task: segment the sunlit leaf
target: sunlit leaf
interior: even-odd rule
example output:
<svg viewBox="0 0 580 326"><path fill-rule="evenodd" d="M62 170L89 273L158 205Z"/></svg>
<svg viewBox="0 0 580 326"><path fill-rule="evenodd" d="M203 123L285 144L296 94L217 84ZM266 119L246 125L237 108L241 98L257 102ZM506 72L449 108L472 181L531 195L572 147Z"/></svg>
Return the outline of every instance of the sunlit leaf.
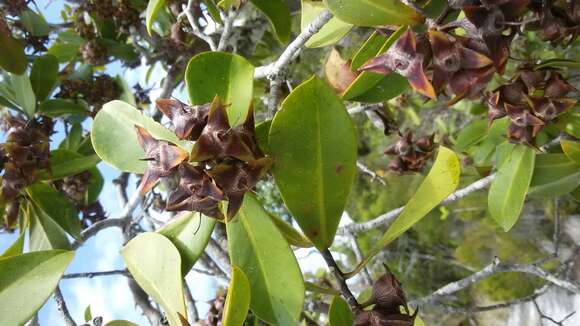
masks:
<svg viewBox="0 0 580 326"><path fill-rule="evenodd" d="M247 115L253 96L253 81L254 67L244 58L238 55L220 52L206 52L193 57L190 61L186 69L185 78L191 104L196 105L210 103L214 98L217 95L223 103L230 106L227 108L230 125L234 126L243 122Z"/></svg>
<svg viewBox="0 0 580 326"><path fill-rule="evenodd" d="M352 121L343 103L325 83L314 76L296 88L285 100L280 111L275 116L270 131L269 142L275 162L273 169L275 179L285 203L307 237L320 249L327 249L332 243L350 191L355 177L357 152L356 135Z"/></svg>
<svg viewBox="0 0 580 326"><path fill-rule="evenodd" d="M529 188L534 170L535 156L534 150L526 146L506 143L501 146L506 146L507 152L506 157L498 167L497 175L490 187L488 198L488 205L489 211L493 219L507 232L514 226L518 219L522 210L526 194Z"/></svg>
<svg viewBox="0 0 580 326"><path fill-rule="evenodd" d="M59 250L51 250L49 251L39 251L0 259L0 303L0 313L3 325L22 325L28 321L43 305L53 292L57 285L66 268L74 257L74 252Z"/></svg>
<svg viewBox="0 0 580 326"><path fill-rule="evenodd" d="M235 326L243 324L249 309L251 294L251 290L249 281L245 274L239 267L232 265L232 275L229 287L223 314L222 325L225 326Z"/></svg>
<svg viewBox="0 0 580 326"><path fill-rule="evenodd" d="M183 277L181 273L181 259L177 248L164 236L160 234L152 232L139 234L125 246L121 252L129 271L141 288L155 300L164 310L171 326L181 326L179 315L187 316L184 299L182 283Z"/></svg>
<svg viewBox="0 0 580 326"><path fill-rule="evenodd" d="M460 130L455 143L455 150L459 152L463 152L467 150L471 146L477 143L487 136L487 122L483 120L475 120Z"/></svg>
<svg viewBox="0 0 580 326"><path fill-rule="evenodd" d="M70 250L70 244L64 230L49 216L37 206L34 204L29 204L27 208L27 214L29 218L30 227L29 232L29 251L36 251L58 249Z"/></svg>
<svg viewBox="0 0 580 326"><path fill-rule="evenodd" d="M580 164L580 142L570 140L562 139L560 142L562 148L567 157L571 160L579 164Z"/></svg>
<svg viewBox="0 0 580 326"><path fill-rule="evenodd" d="M20 234L16 240L0 255L0 259L3 258L19 255L23 253L25 238L26 233L24 229L20 233Z"/></svg>
<svg viewBox="0 0 580 326"><path fill-rule="evenodd" d="M207 217L196 212L187 212L175 218L157 231L161 234L167 237L175 246L178 250L181 256L181 261L182 273L186 275L203 252L210 238L216 222L215 218Z"/></svg>
<svg viewBox="0 0 580 326"><path fill-rule="evenodd" d="M21 110L26 113L29 118L33 117L36 110L36 98L29 78L26 74L20 75L11 74L11 83L14 93L16 101Z"/></svg>
<svg viewBox="0 0 580 326"><path fill-rule="evenodd" d="M371 27L389 25L412 25L420 22L424 19L418 13L398 0L324 0L331 12L343 21L354 25Z"/></svg>
<svg viewBox="0 0 580 326"><path fill-rule="evenodd" d="M259 318L269 323L279 325L296 325L303 307L304 297L304 285L301 272L295 257L284 238L253 195L247 194L240 210L234 219L227 224L228 243L231 263L239 267L247 275L251 288L251 301L250 308Z"/></svg>
<svg viewBox="0 0 580 326"><path fill-rule="evenodd" d="M165 7L165 0L149 0L146 11L146 27L149 34L150 36L152 33L153 24L160 10Z"/></svg>

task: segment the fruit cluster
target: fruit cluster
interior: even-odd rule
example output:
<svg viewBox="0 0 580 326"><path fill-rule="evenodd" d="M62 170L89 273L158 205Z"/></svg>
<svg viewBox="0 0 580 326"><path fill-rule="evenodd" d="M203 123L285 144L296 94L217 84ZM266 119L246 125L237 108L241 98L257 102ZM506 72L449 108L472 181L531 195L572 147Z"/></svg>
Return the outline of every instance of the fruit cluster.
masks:
<svg viewBox="0 0 580 326"><path fill-rule="evenodd" d="M533 146L535 137L546 125L560 114L574 106L577 101L571 98L565 98L569 93L575 91L574 87L565 81L558 71L542 69L537 70L527 67L520 70L512 81L494 90L487 98L489 123L508 115L510 122L507 133L508 139L512 142Z"/></svg>
<svg viewBox="0 0 580 326"><path fill-rule="evenodd" d="M60 87L60 91L57 95L57 97L76 100L81 99L85 100L90 105L97 109L99 109L103 104L115 99L117 99L120 93L120 89L115 79L107 75L97 75L92 80L72 79L66 79L61 82Z"/></svg>
<svg viewBox="0 0 580 326"><path fill-rule="evenodd" d="M423 136L414 141L413 138L412 132L408 131L405 135L400 135L400 139L394 144L388 147L385 152L386 155L394 156L388 166L389 169L393 171L401 174L409 172L418 172L422 171L428 161L433 155L435 146L433 140L434 136Z"/></svg>
<svg viewBox="0 0 580 326"><path fill-rule="evenodd" d="M243 124L231 128L225 107L217 97L212 103L198 106L189 106L176 100L164 99L157 100L157 106L172 122L176 134L180 139L195 141L192 152L188 154L182 149L165 141L155 139L143 128L136 126L139 141L145 152L148 165L140 186L140 192L145 193L151 189L159 178L177 174L179 178L179 185L167 198L166 211L196 211L215 218L224 219L220 205L222 201L228 200L227 215L228 219L234 216L241 206L245 193L250 191L271 166L271 159L265 156L259 148L255 136L253 110L250 109ZM191 165L187 160L197 163Z"/></svg>
<svg viewBox="0 0 580 326"><path fill-rule="evenodd" d="M21 196L21 191L36 180L37 170L44 169L49 169L49 158L50 154L49 141L49 137L53 131L53 124L52 120L45 118L35 120L27 121L19 117L9 116L3 117L3 126L7 129L6 136L6 142L0 146L0 170L4 172L0 189L1 195L1 199L6 208L5 221L5 227L10 229L17 220Z"/></svg>

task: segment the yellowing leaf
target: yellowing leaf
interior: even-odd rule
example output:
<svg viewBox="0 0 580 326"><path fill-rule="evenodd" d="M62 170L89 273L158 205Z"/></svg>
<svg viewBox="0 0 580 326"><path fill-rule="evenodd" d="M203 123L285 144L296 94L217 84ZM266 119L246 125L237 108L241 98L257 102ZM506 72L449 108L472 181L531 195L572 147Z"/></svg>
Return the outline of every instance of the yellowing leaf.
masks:
<svg viewBox="0 0 580 326"><path fill-rule="evenodd" d="M237 326L243 324L249 308L250 302L251 292L249 280L244 273L239 267L232 265L232 276L223 313L222 326Z"/></svg>

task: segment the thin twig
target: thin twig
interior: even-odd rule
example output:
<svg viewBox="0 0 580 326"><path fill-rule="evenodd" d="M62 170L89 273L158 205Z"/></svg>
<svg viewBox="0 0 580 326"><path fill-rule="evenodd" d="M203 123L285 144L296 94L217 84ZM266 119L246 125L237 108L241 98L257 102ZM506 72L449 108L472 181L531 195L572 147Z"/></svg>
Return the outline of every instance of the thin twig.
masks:
<svg viewBox="0 0 580 326"><path fill-rule="evenodd" d="M54 292L54 297L57 307L57 308L61 313L64 320L66 326L76 326L76 323L71 316L63 296L59 286L57 286Z"/></svg>
<svg viewBox="0 0 580 326"><path fill-rule="evenodd" d="M115 276L119 275L126 276L130 277L131 276L129 272L127 270L123 269L124 270L116 270L97 272L72 273L63 275L62 279L68 279L85 278L89 278L105 276Z"/></svg>
<svg viewBox="0 0 580 326"><path fill-rule="evenodd" d="M357 161L356 163L359 170L364 173L370 176L371 178L371 182L376 181L374 180L379 181L385 187L386 183L384 179L368 167L361 161Z"/></svg>
<svg viewBox="0 0 580 326"><path fill-rule="evenodd" d="M187 6L184 6L183 11L193 31L193 34L202 40L206 42L212 51L216 51L217 47L213 38L209 36L202 32L197 23L194 15L195 5L196 0L189 0Z"/></svg>
<svg viewBox="0 0 580 326"><path fill-rule="evenodd" d="M231 8L227 16L224 21L224 27L217 47L217 51L222 51L226 50L233 28L233 24L238 14L238 13L235 9Z"/></svg>
<svg viewBox="0 0 580 326"><path fill-rule="evenodd" d="M327 10L325 10L304 29L288 46L268 71L267 76L270 81L270 93L268 103L269 114L272 115L276 112L280 99L281 87L285 79L288 66L291 61L302 49L307 41L315 34L332 18L332 14Z"/></svg>
<svg viewBox="0 0 580 326"><path fill-rule="evenodd" d="M353 310L354 311L360 309L360 305L350 290L346 282L346 278L342 271L341 271L333 257L331 252L327 249L321 252L321 253L328 266L331 273L335 277L337 281L342 295L347 301Z"/></svg>
<svg viewBox="0 0 580 326"><path fill-rule="evenodd" d="M189 286L187 283L185 278L184 277L183 282L184 295L187 307L188 314L192 323L195 323L200 320L199 315L199 313L196 306L196 303L193 297Z"/></svg>

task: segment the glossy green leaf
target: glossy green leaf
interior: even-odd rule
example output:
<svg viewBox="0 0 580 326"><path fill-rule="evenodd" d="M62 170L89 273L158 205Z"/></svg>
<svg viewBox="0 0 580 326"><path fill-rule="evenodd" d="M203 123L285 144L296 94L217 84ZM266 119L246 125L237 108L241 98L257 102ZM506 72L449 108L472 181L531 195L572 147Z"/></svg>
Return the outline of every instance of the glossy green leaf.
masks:
<svg viewBox="0 0 580 326"><path fill-rule="evenodd" d="M115 100L104 105L95 118L92 124L91 138L94 149L97 155L104 161L114 167L122 171L143 174L148 163L143 160L145 154L138 142L135 126L140 126L146 129L154 138L167 141L180 146L189 152L191 149L191 144L187 142L179 140L173 132L143 114L137 109L122 101Z"/></svg>
<svg viewBox="0 0 580 326"><path fill-rule="evenodd" d="M305 47L314 48L322 47L334 44L340 40L352 29L353 25L346 23L335 17L333 17L330 21L323 26L318 33L315 34L306 42ZM302 0L301 23L301 31L305 30L309 24L321 14L326 8L322 2L307 0Z"/></svg>
<svg viewBox="0 0 580 326"><path fill-rule="evenodd" d="M77 211L75 207L66 197L50 186L41 182L37 182L26 188L26 191L34 203L68 233L73 237L78 238L80 234L80 222L77 215Z"/></svg>
<svg viewBox="0 0 580 326"><path fill-rule="evenodd" d="M165 0L149 0L146 10L146 15L145 13L146 21L146 27L149 34L150 36L152 33L153 24L160 10L165 7Z"/></svg>
<svg viewBox="0 0 580 326"><path fill-rule="evenodd" d="M83 126L79 123L74 123L69 130L68 134L65 139L64 138L57 148L71 151L76 152L80 146L83 140ZM50 162L53 163L55 162Z"/></svg>
<svg viewBox="0 0 580 326"><path fill-rule="evenodd" d="M16 74L22 74L25 72L28 62L25 54L23 45L17 40L13 38L11 34L7 31L3 30L0 33L0 67L11 73Z"/></svg>
<svg viewBox="0 0 580 326"><path fill-rule="evenodd" d="M39 110L45 115L49 117L55 118L60 117L65 115L69 115L88 116L90 112L89 112L87 107L83 104L79 102L74 102L73 100L59 99L52 99L44 101L40 104Z"/></svg>
<svg viewBox="0 0 580 326"><path fill-rule="evenodd" d="M564 114L560 115L557 120L555 125L561 130L577 138L580 138L580 112L571 112Z"/></svg>
<svg viewBox="0 0 580 326"><path fill-rule="evenodd" d="M280 42L285 43L289 40L290 36L292 23L291 18L291 14L289 8L283 0L250 0L251 3L264 13L264 14L268 19L273 27Z"/></svg>
<svg viewBox="0 0 580 326"><path fill-rule="evenodd" d="M252 101L253 93L253 81L254 67L244 58L238 55L220 52L205 52L192 58L187 66L185 78L191 104L197 105L212 102L216 94L224 104L228 104L227 110L230 124L234 126L244 121Z"/></svg>
<svg viewBox="0 0 580 326"><path fill-rule="evenodd" d="M204 216L198 213L191 212L187 212L174 219L157 231L167 237L175 246L178 250L181 256L181 268L183 275L186 275L196 262L203 252L210 238L217 219Z"/></svg>
<svg viewBox="0 0 580 326"><path fill-rule="evenodd" d="M463 152L467 150L471 146L477 143L483 139L487 136L487 121L481 120L475 120L463 128L459 131L455 145L455 150L459 152Z"/></svg>
<svg viewBox="0 0 580 326"><path fill-rule="evenodd" d="M223 313L222 326L234 326L243 325L245 319L247 315L250 303L251 291L249 280L243 271L235 265L232 265L232 271L230 284L228 289L228 293Z"/></svg>
<svg viewBox="0 0 580 326"><path fill-rule="evenodd" d="M33 117L36 110L36 98L29 78L26 74L20 75L11 74L11 83L14 93L16 101L21 110L30 118Z"/></svg>
<svg viewBox="0 0 580 326"><path fill-rule="evenodd" d="M422 17L415 11L398 0L324 0L328 8L334 15L345 22L359 26L371 27L389 25L412 25L422 21Z"/></svg>
<svg viewBox="0 0 580 326"><path fill-rule="evenodd" d="M269 138L269 142L275 162L273 171L276 182L286 205L308 238L321 250L328 248L332 243L356 173L357 144L355 130L351 119L343 103L334 93L332 89L317 77L313 77L297 87L287 98L272 122Z"/></svg>
<svg viewBox="0 0 580 326"><path fill-rule="evenodd" d="M461 166L459 158L456 153L446 147L440 146L438 152L435 162L428 174L396 220L390 225L387 231L379 241L378 248L382 249L418 222L452 193L458 187L461 170Z"/></svg>
<svg viewBox="0 0 580 326"><path fill-rule="evenodd" d="M66 268L74 257L74 252L61 250L51 250L34 252L0 259L0 303L0 313L3 325L24 325L43 305L53 292Z"/></svg>
<svg viewBox="0 0 580 326"><path fill-rule="evenodd" d="M365 64L368 60L378 55L381 49L387 40L387 37L375 31L371 35L359 49L352 58L351 67L352 70L355 71Z"/></svg>
<svg viewBox="0 0 580 326"><path fill-rule="evenodd" d="M70 243L64 230L49 216L37 206L34 203L27 206L27 213L30 222L29 237L29 251L37 251L57 249L71 250Z"/></svg>
<svg viewBox="0 0 580 326"><path fill-rule="evenodd" d="M0 259L3 258L19 255L23 253L24 245L26 234L25 230L21 230L21 232L17 239L0 255Z"/></svg>
<svg viewBox="0 0 580 326"><path fill-rule="evenodd" d="M579 164L580 164L580 143L579 141L575 141L563 139L560 142L562 149L568 158L573 161Z"/></svg>
<svg viewBox="0 0 580 326"><path fill-rule="evenodd" d="M384 77L371 88L360 95L351 98L350 100L352 101L368 103L382 103L398 96L410 87L406 78L396 73L392 73Z"/></svg>
<svg viewBox="0 0 580 326"><path fill-rule="evenodd" d="M329 321L329 326L349 326L353 325L353 314L347 302L339 296L335 296L332 301L330 306L328 315Z"/></svg>
<svg viewBox="0 0 580 326"><path fill-rule="evenodd" d="M267 214L273 222L289 244L297 247L304 248L308 248L313 247L313 243L305 236L298 230L296 230L293 226L276 216L272 214Z"/></svg>
<svg viewBox="0 0 580 326"><path fill-rule="evenodd" d="M48 54L55 56L58 59L59 63L65 63L69 61L74 60L79 54L79 46L74 44L66 43L54 43L48 50Z"/></svg>
<svg viewBox="0 0 580 326"><path fill-rule="evenodd" d="M264 153L269 154L270 150L268 138L269 132L271 126L272 120L267 120L257 124L255 128L255 134L257 142L259 147Z"/></svg>
<svg viewBox="0 0 580 326"><path fill-rule="evenodd" d="M24 10L20 16L20 20L22 24L26 30L30 35L38 37L47 36L50 31L50 27L44 18L40 15L30 10Z"/></svg>
<svg viewBox="0 0 580 326"><path fill-rule="evenodd" d="M391 98L401 93L408 86L402 82L401 77L395 73L390 74L387 76L380 74L366 71L359 74L355 80L351 84L344 92L342 96L344 100L349 100L364 96L369 92L375 91L382 91L391 96ZM408 27L403 26L398 29L387 39L384 42L377 52L373 54L373 50L377 47L375 43L382 39L379 37L375 37L362 52L360 50L356 57L358 64L364 64L367 60L385 53L391 46L404 32ZM386 82L382 82L385 78Z"/></svg>
<svg viewBox="0 0 580 326"><path fill-rule="evenodd" d="M268 218L268 214L260 205L253 195L247 194L240 210L234 219L227 224L228 243L231 263L239 267L247 275L251 288L251 299L250 308L259 318L271 324L280 325L296 325L303 307L304 297L304 285L301 272L295 257L284 238L272 221Z"/></svg>
<svg viewBox="0 0 580 326"><path fill-rule="evenodd" d="M121 253L129 271L141 288L155 300L164 310L171 326L182 326L178 315L187 316L184 299L182 283L183 277L181 273L181 259L177 248L164 236L160 234L152 232L147 232L139 235L133 239L122 249Z"/></svg>
<svg viewBox="0 0 580 326"><path fill-rule="evenodd" d="M570 160L565 154L556 153L554 154L546 154L536 155L534 170L533 175L528 194L533 196L552 197L556 197L564 195L571 192L580 185L580 164Z"/></svg>
<svg viewBox="0 0 580 326"><path fill-rule="evenodd" d="M30 75L30 80L34 93L39 101L44 101L52 92L56 84L58 76L58 59L52 55L48 54L36 58L33 63Z"/></svg>
<svg viewBox="0 0 580 326"><path fill-rule="evenodd" d="M510 230L517 221L522 210L526 194L529 188L534 170L535 155L534 150L526 146L507 143L503 145L508 149L506 158L498 167L497 174L491 185L488 196L488 208L492 217L506 232Z"/></svg>
<svg viewBox="0 0 580 326"><path fill-rule="evenodd" d="M62 149L51 151L51 161L50 163L51 167L50 172L43 173L39 175L40 179L44 180L48 179L55 180L61 179L68 176L72 176L95 167L101 160L97 155L84 156L72 151Z"/></svg>
<svg viewBox="0 0 580 326"><path fill-rule="evenodd" d="M580 61L568 59L560 58L555 58L551 59L548 59L541 62L533 68L536 70L538 70L546 68L567 68L580 69Z"/></svg>

